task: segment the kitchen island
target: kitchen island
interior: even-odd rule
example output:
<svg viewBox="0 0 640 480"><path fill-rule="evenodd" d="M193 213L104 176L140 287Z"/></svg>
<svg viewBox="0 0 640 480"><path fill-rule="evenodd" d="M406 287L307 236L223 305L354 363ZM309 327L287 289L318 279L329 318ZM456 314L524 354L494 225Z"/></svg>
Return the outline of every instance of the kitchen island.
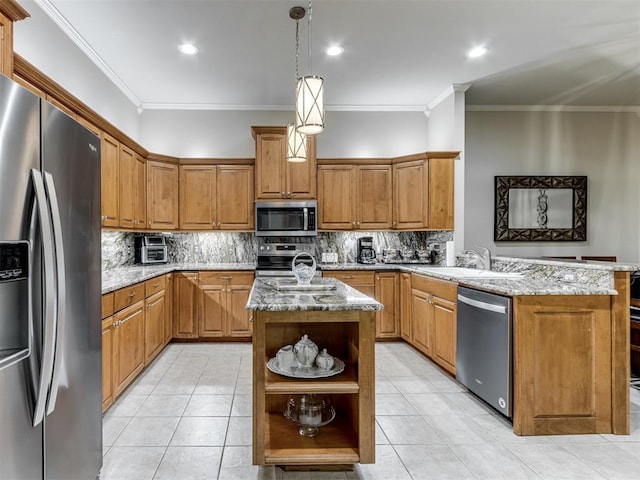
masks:
<svg viewBox="0 0 640 480"><path fill-rule="evenodd" d="M356 463L375 463L375 369L374 354L375 332L375 312L383 308L380 303L337 280L328 278L317 280L318 290L301 291L284 289L277 279L257 279L254 283L246 309L252 312L253 330L253 463L260 466L269 464L298 466L331 465L348 465ZM344 364L344 370L335 375L318 378L298 378L275 373L266 365L283 346L296 344L304 334L313 340L321 350L326 348L329 353ZM319 395L328 400L335 410L335 419L322 428L316 437L303 437L298 432L298 426L284 416L283 411L289 399L311 394Z"/></svg>

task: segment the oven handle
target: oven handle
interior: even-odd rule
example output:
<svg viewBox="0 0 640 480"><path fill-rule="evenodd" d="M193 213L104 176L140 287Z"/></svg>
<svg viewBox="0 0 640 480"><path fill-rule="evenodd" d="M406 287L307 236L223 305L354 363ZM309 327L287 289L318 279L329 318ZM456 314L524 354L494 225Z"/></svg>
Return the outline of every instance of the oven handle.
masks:
<svg viewBox="0 0 640 480"><path fill-rule="evenodd" d="M308 230L308 209L307 207L303 207L303 224L304 222L303 230L306 231Z"/></svg>
<svg viewBox="0 0 640 480"><path fill-rule="evenodd" d="M477 308L502 314L504 314L507 312L507 308L502 305L497 305L484 302L472 299L458 293L458 301Z"/></svg>

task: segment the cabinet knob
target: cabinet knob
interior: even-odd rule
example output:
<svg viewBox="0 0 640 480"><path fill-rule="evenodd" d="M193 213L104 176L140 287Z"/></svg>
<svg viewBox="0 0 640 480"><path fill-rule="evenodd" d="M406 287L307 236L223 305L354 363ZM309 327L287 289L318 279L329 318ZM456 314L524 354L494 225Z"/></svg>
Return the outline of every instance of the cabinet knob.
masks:
<svg viewBox="0 0 640 480"><path fill-rule="evenodd" d="M129 298L131 298L135 296L136 294L135 290L134 292L130 293L129 293L128 297L129 295Z"/></svg>
<svg viewBox="0 0 640 480"><path fill-rule="evenodd" d="M253 323L253 316L250 316L248 321L250 322L248 323Z"/></svg>
<svg viewBox="0 0 640 480"><path fill-rule="evenodd" d="M357 226L360 226L360 222L356 222Z"/></svg>

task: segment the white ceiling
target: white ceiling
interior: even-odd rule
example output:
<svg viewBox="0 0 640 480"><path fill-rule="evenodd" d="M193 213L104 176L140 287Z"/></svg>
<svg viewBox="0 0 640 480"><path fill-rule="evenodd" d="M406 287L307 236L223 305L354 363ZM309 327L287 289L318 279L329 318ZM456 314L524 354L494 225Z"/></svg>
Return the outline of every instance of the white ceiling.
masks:
<svg viewBox="0 0 640 480"><path fill-rule="evenodd" d="M325 105L331 110L426 110L454 84L472 84L465 97L470 105L556 105L636 108L640 107L640 0L532 0L393 0L314 0L313 5L313 73L325 78ZM139 108L249 109L292 109L295 80L295 21L289 18L289 9L297 4L308 8L307 0L36 0L90 55ZM300 74L307 74L307 17L301 21ZM196 57L183 57L176 48L182 41L194 41L201 51ZM481 43L490 50L484 59L466 59L466 50ZM322 50L337 42L346 49L342 57L327 57Z"/></svg>

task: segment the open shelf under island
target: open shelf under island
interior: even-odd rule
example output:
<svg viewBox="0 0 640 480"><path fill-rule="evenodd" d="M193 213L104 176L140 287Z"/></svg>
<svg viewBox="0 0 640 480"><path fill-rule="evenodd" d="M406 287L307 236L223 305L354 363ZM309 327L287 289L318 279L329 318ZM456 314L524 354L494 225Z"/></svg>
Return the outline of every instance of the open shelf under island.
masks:
<svg viewBox="0 0 640 480"><path fill-rule="evenodd" d="M322 278L317 282L334 285L335 289L327 291L281 291L275 279L256 279L246 308L253 313L253 463L257 465L345 465L357 463L375 463L375 367L374 354L375 332L375 312L383 308L380 303L333 278ZM269 370L267 366L269 359L274 358L281 347L295 344L305 333L321 349L326 348L329 353L345 363L344 371L336 375L323 378L298 378L280 375ZM298 426L283 415L284 408L289 398L310 394L321 395L329 401L336 413L333 422L321 427L318 436L305 437L298 434Z"/></svg>

